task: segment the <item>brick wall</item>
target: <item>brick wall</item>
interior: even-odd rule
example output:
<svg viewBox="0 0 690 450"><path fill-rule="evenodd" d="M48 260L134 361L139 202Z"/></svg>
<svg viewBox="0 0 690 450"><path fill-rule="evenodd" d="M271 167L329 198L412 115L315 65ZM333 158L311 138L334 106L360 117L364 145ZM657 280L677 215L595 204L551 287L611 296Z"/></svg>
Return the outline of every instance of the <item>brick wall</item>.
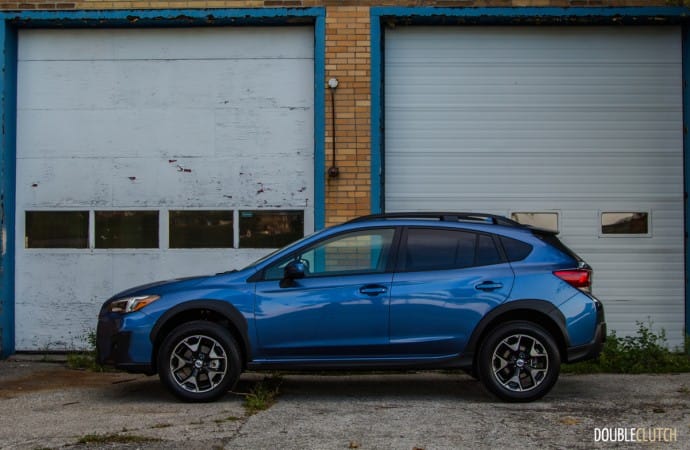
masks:
<svg viewBox="0 0 690 450"><path fill-rule="evenodd" d="M326 80L337 77L339 85L335 92L336 100L336 142L337 164L341 174L335 178L326 177L326 225L339 223L353 217L370 213L370 149L371 145L370 50L370 6L424 6L507 7L538 6L542 7L595 6L667 6L681 2L674 0L633 1L629 0L375 0L371 1L351 0L266 0L204 1L200 0L178 1L120 1L86 0L71 2L49 2L40 0L0 3L0 10L71 9L96 9L221 8L302 7L325 6L327 11L326 22L326 54L325 67L326 77L323 81L326 98L326 171L331 164L331 155L333 140L331 100Z"/></svg>
<svg viewBox="0 0 690 450"><path fill-rule="evenodd" d="M683 0L532 0L373 0L369 1L363 0L229 0L225 1L217 0L157 1L143 1L139 0L125 1L87 0L67 1L26 0L22 1L0 3L0 9L9 10L36 9L149 9L172 8L224 8L303 7L324 6L328 8L382 6L453 6L476 7L512 7L535 6L544 7L593 6L667 6L681 4Z"/></svg>
<svg viewBox="0 0 690 450"><path fill-rule="evenodd" d="M370 27L369 8L361 6L340 6L327 8L326 27L326 80L334 77L340 82L334 93L336 114L335 135L337 165L341 174L336 178L327 177L326 202L327 224L338 223L358 215L368 214L370 210L370 107ZM332 165L333 131L331 125L331 92L327 92L327 121L326 142L327 166Z"/></svg>

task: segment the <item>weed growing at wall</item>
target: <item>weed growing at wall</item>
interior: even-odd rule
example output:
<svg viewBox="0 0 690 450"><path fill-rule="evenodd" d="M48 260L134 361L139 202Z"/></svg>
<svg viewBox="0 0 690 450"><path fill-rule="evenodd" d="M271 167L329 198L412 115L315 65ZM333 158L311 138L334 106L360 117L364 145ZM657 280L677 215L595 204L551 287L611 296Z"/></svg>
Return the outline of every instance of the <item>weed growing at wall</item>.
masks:
<svg viewBox="0 0 690 450"><path fill-rule="evenodd" d="M86 332L85 339L88 344L87 350L67 353L67 366L71 369L89 370L94 371L101 372L105 371L105 368L96 362L96 331L92 329Z"/></svg>
<svg viewBox="0 0 690 450"><path fill-rule="evenodd" d="M651 331L652 323L647 324L637 321L638 330L634 336L618 337L615 332L608 336L606 343L600 357L596 360L562 366L562 372L567 373L627 373L631 374L650 373L690 372L689 343L686 339L685 351L674 351L668 349L665 331L662 329L658 334Z"/></svg>

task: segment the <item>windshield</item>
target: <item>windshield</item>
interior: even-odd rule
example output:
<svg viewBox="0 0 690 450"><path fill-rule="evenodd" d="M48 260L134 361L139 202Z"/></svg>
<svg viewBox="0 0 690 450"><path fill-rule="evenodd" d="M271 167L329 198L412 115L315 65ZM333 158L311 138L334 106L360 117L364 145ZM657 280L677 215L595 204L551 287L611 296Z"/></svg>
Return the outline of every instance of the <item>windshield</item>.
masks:
<svg viewBox="0 0 690 450"><path fill-rule="evenodd" d="M245 270L257 265L263 262L279 252L285 249L299 244L317 233L315 232L310 234L298 240L281 248L275 250L255 261L251 263L242 269L240 270Z"/></svg>

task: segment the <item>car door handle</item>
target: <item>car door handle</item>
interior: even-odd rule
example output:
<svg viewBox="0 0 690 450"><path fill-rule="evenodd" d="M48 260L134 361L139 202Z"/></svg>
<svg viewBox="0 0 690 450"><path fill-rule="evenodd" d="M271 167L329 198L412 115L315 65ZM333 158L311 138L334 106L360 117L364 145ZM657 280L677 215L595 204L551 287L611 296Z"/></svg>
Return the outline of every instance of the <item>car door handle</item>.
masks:
<svg viewBox="0 0 690 450"><path fill-rule="evenodd" d="M377 285L367 285L369 286L364 286L359 289L360 293L371 296L374 296L385 293L387 292L387 288L383 286Z"/></svg>
<svg viewBox="0 0 690 450"><path fill-rule="evenodd" d="M486 281L484 282L479 284L475 286L476 289L484 291L491 291L502 288L504 284L490 281Z"/></svg>

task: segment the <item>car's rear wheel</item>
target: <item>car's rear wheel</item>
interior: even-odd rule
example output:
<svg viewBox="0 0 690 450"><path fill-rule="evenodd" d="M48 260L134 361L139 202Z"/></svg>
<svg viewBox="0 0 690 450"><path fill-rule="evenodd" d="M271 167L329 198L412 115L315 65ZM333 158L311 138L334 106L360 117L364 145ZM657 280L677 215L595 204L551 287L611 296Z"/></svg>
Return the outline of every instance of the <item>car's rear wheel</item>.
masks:
<svg viewBox="0 0 690 450"><path fill-rule="evenodd" d="M560 354L554 338L540 326L528 321L512 321L499 326L489 333L480 350L478 364L480 379L486 388L502 400L516 402L527 402L541 398L551 390L558 378L560 370Z"/></svg>
<svg viewBox="0 0 690 450"><path fill-rule="evenodd" d="M241 371L240 353L236 342L228 330L213 322L193 321L181 325L173 330L163 341L158 356L158 370L161 381L173 394L184 401L197 402L215 401L233 387L239 378Z"/></svg>
<svg viewBox="0 0 690 450"><path fill-rule="evenodd" d="M479 381L479 376L477 372L475 367L473 367L469 369L463 369L464 372L469 376L475 380Z"/></svg>

